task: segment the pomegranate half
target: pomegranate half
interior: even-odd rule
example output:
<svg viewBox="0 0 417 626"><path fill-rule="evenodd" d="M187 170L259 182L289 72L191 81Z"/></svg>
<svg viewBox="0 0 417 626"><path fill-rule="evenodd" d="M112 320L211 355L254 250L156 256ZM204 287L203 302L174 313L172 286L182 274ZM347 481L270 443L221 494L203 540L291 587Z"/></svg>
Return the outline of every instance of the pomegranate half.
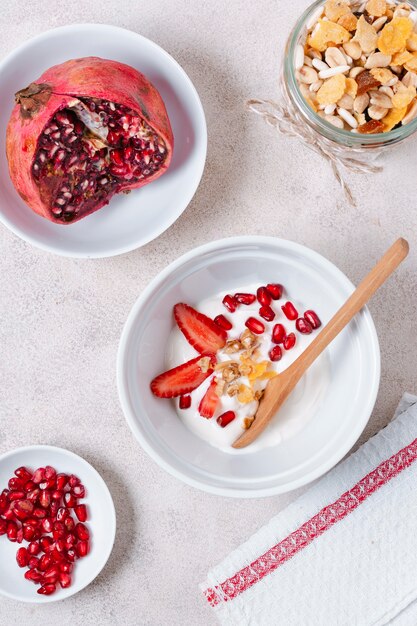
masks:
<svg viewBox="0 0 417 626"><path fill-rule="evenodd" d="M162 175L169 168L173 147L173 135L164 103L159 93L146 77L132 67L115 61L92 57L73 59L50 68L35 82L16 94L16 103L8 123L6 148L11 179L20 196L36 213L56 223L65 224L79 220L106 205L114 194L142 187Z"/></svg>

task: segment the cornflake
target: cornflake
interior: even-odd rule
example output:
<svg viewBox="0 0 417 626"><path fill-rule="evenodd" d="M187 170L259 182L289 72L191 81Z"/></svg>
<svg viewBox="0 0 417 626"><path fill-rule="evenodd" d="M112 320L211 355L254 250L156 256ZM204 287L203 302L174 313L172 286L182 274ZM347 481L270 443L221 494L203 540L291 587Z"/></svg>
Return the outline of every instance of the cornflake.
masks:
<svg viewBox="0 0 417 626"><path fill-rule="evenodd" d="M356 32L353 38L353 41L357 41L361 48L364 53L370 53L374 51L377 47L378 35L374 27L366 21L363 14L358 21Z"/></svg>
<svg viewBox="0 0 417 626"><path fill-rule="evenodd" d="M413 23L411 19L407 17L398 17L386 24L379 35L377 44L380 51L385 54L392 55L406 47L406 43L413 29Z"/></svg>
<svg viewBox="0 0 417 626"><path fill-rule="evenodd" d="M382 85L385 85L392 80L395 76L389 69L385 68L374 68L370 70L371 75L373 76L376 81Z"/></svg>
<svg viewBox="0 0 417 626"><path fill-rule="evenodd" d="M338 21L339 18L351 12L349 0L327 0L324 6L325 16L330 20L334 22Z"/></svg>
<svg viewBox="0 0 417 626"><path fill-rule="evenodd" d="M384 132L387 132L391 130L402 120L405 115L407 111L407 107L403 107L401 108L392 108L382 121L383 122Z"/></svg>
<svg viewBox="0 0 417 626"><path fill-rule="evenodd" d="M369 15L376 17L380 17L385 15L386 10L387 6L386 4L386 0L368 0L366 6L366 10Z"/></svg>
<svg viewBox="0 0 417 626"><path fill-rule="evenodd" d="M316 97L319 104L335 104L342 97L345 92L346 86L346 77L342 74L338 74L326 80L317 92Z"/></svg>
<svg viewBox="0 0 417 626"><path fill-rule="evenodd" d="M331 21L320 20L313 30L313 31L308 40L309 45L313 48L320 51L324 51L330 44L331 41L333 46L345 43L351 39L350 33L343 27Z"/></svg>

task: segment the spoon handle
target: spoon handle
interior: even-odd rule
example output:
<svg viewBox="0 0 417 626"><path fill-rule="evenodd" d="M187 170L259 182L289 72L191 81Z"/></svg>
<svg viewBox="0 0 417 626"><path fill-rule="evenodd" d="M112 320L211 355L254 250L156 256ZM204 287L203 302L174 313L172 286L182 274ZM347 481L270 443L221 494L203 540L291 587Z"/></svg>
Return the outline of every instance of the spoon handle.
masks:
<svg viewBox="0 0 417 626"><path fill-rule="evenodd" d="M293 374L301 368L303 373L317 358L371 298L379 288L395 270L408 254L409 248L407 241L400 237L387 251L374 267L362 281L351 295L316 337L290 367Z"/></svg>

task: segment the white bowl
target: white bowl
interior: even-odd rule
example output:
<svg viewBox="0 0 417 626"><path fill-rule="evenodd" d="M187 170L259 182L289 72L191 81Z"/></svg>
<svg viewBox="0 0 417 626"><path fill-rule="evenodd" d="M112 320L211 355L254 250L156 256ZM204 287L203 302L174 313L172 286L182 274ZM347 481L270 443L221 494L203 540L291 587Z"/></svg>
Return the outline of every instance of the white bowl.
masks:
<svg viewBox="0 0 417 626"><path fill-rule="evenodd" d="M322 322L326 323L353 290L353 284L334 265L317 253L293 242L267 237L236 237L210 243L185 254L160 273L138 298L128 318L122 334L118 357L118 384L120 400L129 426L145 451L162 467L188 484L219 495L242 497L267 496L289 491L316 479L335 465L350 449L363 431L375 403L380 377L380 359L378 339L369 310L363 309L327 350L330 381L321 403L301 430L281 444L253 452L248 447L239 454L229 454L213 447L190 432L177 416L173 402L154 397L148 387L152 378L165 369L164 356L167 339L173 327L172 307L178 301L194 304L223 290L237 291L242 286L254 283L280 282L285 285L290 293L301 293L310 307L319 312Z"/></svg>
<svg viewBox="0 0 417 626"><path fill-rule="evenodd" d="M13 232L33 245L63 256L96 258L117 255L142 246L160 235L179 217L191 200L199 184L204 168L207 146L207 132L204 112L198 95L191 81L175 60L155 43L136 33L117 27L99 24L78 24L50 30L22 44L0 63L0 87L2 95L2 106L0 110L0 219ZM167 172L157 180L127 195L123 194L114 197L109 205L75 224L57 225L37 215L20 199L9 178L5 147L6 128L14 102L14 93L36 79L49 67L67 60L85 56L98 56L126 63L144 73L158 89L165 103L174 133L174 150L172 162Z"/></svg>
<svg viewBox="0 0 417 626"><path fill-rule="evenodd" d="M89 463L74 453L58 447L43 445L34 445L13 450L0 456L0 492L5 488L10 477L14 476L14 470L23 465L33 470L46 465L52 465L57 471L76 475L85 486L86 494L82 501L88 507L88 519L86 523L91 532L90 551L86 557L76 560L71 576L73 581L70 587L61 590L58 584L56 593L49 596L39 595L36 590L40 587L23 578L26 568L20 568L16 562L16 553L18 548L28 546L25 541L20 544L10 542L5 535L0 537L0 594L22 602L35 603L46 603L65 599L73 595L85 587L95 579L104 567L112 551L116 529L116 516L112 497L103 479Z"/></svg>

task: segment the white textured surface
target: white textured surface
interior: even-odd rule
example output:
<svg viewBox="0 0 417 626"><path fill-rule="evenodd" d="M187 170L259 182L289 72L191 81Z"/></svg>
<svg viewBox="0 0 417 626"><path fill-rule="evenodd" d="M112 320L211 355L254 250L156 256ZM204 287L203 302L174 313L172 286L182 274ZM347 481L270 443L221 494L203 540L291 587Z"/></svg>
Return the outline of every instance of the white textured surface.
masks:
<svg viewBox="0 0 417 626"><path fill-rule="evenodd" d="M238 0L161 0L154 2L99 0L84 2L37 0L26 2L9 0L0 11L0 54L5 55L19 43L48 28L68 23L100 21L130 28L156 41L182 64L199 91L207 117L209 136L208 162L202 184L189 208L171 229L147 247L119 258L91 262L58 258L30 247L0 226L0 331L1 365L0 452L31 443L47 443L68 447L86 458L104 475L114 497L118 515L118 536L108 566L90 587L62 604L33 608L0 599L0 623L9 626L26 624L127 625L212 625L214 620L201 598L196 584L205 577L206 571L301 493L262 500L230 501L195 491L167 475L145 456L132 437L119 407L115 382L115 362L118 340L127 312L146 283L173 259L198 244L232 234L271 234L299 241L326 255L356 283L397 235L407 236L413 248L409 259L371 304L382 347L382 379L378 401L362 442L388 422L404 389L415 390L417 365L415 308L417 257L414 249L417 220L415 204L415 138L386 154L384 174L349 178L359 203L355 210L347 205L325 163L292 140L279 138L258 118L246 113L243 104L247 97L274 97L280 54L292 23L308 2L265 0L243 4Z"/></svg>

